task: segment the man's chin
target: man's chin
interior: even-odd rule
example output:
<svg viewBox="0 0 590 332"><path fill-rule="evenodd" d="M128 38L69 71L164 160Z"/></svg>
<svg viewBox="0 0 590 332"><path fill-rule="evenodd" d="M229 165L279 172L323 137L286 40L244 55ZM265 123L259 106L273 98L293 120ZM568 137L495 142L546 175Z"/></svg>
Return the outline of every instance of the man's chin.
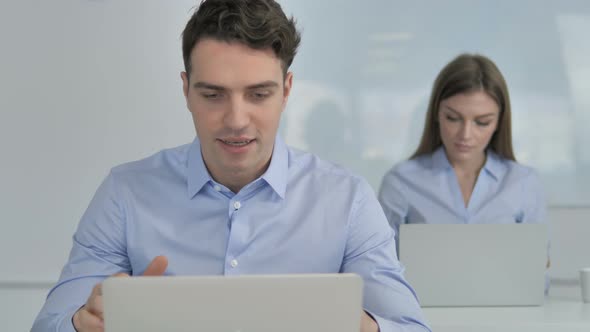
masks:
<svg viewBox="0 0 590 332"><path fill-rule="evenodd" d="M237 162L234 160L235 161L225 163L223 169L229 174L231 174L235 176L248 176L249 174L256 173L252 170L255 169L246 161L241 161Z"/></svg>

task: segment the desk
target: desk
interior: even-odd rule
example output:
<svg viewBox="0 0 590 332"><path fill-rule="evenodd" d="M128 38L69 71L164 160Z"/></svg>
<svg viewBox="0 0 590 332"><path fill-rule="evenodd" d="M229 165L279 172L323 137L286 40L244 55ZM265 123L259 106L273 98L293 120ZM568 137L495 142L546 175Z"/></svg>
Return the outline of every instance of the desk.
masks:
<svg viewBox="0 0 590 332"><path fill-rule="evenodd" d="M434 332L497 332L526 332L530 331L541 332L590 332L590 303L582 303L579 284L571 286L560 286L551 288L543 306L523 307L439 307L422 308L431 327Z"/></svg>

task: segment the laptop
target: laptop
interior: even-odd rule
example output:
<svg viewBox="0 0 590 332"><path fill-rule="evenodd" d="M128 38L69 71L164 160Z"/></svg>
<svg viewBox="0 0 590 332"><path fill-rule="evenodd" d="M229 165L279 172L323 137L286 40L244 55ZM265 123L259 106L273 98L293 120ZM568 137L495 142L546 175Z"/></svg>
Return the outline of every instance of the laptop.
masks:
<svg viewBox="0 0 590 332"><path fill-rule="evenodd" d="M400 260L406 268L405 276L416 292L422 307L439 306L529 306L542 305L544 298L545 272L547 260L547 234L546 225L538 224L402 224L400 228L400 241L399 250Z"/></svg>
<svg viewBox="0 0 590 332"><path fill-rule="evenodd" d="M362 279L356 274L294 274L290 275L205 276L143 277L121 278L108 278L103 284L104 323L106 332L122 332L135 331L154 332L168 331L247 332L284 331L282 332L325 331L359 332L362 305Z"/></svg>

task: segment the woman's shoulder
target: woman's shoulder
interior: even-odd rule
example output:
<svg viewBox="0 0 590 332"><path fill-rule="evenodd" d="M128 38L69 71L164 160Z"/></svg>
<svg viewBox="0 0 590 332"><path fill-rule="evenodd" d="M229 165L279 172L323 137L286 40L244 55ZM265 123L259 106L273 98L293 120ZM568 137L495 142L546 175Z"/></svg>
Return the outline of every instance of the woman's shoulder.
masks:
<svg viewBox="0 0 590 332"><path fill-rule="evenodd" d="M387 174L394 174L401 175L417 173L423 172L431 168L432 163L431 159L431 155L423 155L410 159L404 160L393 165Z"/></svg>
<svg viewBox="0 0 590 332"><path fill-rule="evenodd" d="M517 179L529 180L538 181L538 175L537 170L533 167L523 163L508 159L502 157L493 152L490 155L494 158L496 163L500 166L499 168L503 169L505 173L508 178Z"/></svg>
<svg viewBox="0 0 590 332"><path fill-rule="evenodd" d="M383 178L382 185L390 185L404 183L409 183L418 184L430 179L434 174L433 169L432 154L426 154L399 162L393 165L385 174Z"/></svg>

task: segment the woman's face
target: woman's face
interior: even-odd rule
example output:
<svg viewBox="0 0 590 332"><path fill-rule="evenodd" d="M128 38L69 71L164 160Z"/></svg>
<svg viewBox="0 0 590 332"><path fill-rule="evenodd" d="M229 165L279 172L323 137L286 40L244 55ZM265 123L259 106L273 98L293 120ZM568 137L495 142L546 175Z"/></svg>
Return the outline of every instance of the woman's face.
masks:
<svg viewBox="0 0 590 332"><path fill-rule="evenodd" d="M447 157L452 164L459 163L482 163L485 157L485 151L498 125L499 116L500 110L498 105L493 98L483 91L475 91L477 92L462 93L454 95L440 102L438 117L441 138L446 150Z"/></svg>

